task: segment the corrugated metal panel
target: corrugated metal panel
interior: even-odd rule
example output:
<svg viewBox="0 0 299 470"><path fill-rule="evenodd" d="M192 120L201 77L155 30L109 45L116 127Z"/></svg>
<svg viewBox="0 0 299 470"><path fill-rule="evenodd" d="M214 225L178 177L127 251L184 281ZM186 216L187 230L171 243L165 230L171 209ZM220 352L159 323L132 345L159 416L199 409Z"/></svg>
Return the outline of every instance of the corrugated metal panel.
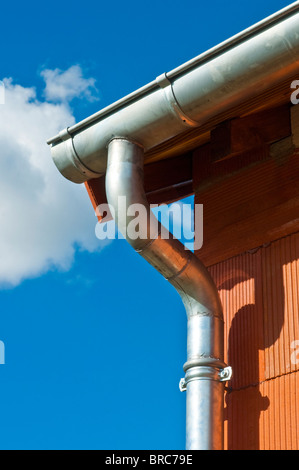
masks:
<svg viewBox="0 0 299 470"><path fill-rule="evenodd" d="M299 232L281 239L250 253L243 254L209 268L218 287L223 304L226 324L225 331L226 360L233 368L234 375L226 395L226 448L231 449L292 450L299 449L299 260Z"/></svg>

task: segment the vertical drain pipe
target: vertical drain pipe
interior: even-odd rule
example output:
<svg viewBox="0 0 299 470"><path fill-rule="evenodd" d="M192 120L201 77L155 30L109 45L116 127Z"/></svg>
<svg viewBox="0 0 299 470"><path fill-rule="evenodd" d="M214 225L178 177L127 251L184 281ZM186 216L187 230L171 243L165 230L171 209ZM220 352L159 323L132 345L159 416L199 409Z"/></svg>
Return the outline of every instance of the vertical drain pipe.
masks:
<svg viewBox="0 0 299 470"><path fill-rule="evenodd" d="M115 212L116 222L120 231L134 249L154 267L175 287L181 296L186 309L188 321L187 360L184 366L185 376L180 383L181 390L187 392L186 416L186 449L191 450L223 450L223 430L224 382L230 379L230 368L224 364L224 326L222 308L217 289L207 270L198 258L159 224L152 213L145 194L143 183L143 169L144 151L140 145L125 138L115 138L108 145L108 162L106 176L106 188L108 202ZM142 204L146 211L146 223L142 238L134 239L128 235L128 227L136 216L134 204ZM119 206L121 200L121 211Z"/></svg>

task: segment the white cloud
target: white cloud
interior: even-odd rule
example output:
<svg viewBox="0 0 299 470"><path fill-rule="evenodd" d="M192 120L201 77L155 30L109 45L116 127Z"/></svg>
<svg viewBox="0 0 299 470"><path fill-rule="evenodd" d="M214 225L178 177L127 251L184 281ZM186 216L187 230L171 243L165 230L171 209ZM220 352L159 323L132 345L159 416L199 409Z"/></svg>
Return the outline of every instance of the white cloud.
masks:
<svg viewBox="0 0 299 470"><path fill-rule="evenodd" d="M99 249L100 242L96 239L94 231L96 220L84 186L79 186L69 182L61 176L52 161L49 148L46 143L47 139L62 129L74 123L74 118L66 101L72 97L81 77L81 95L86 93L88 83L93 83L92 79L84 81L81 71L77 67L56 76L65 78L59 82L55 93L53 80L57 71L48 71L45 75L48 98L61 95L61 102L53 103L37 100L35 88L25 88L16 84L10 79L4 79L5 87L5 104L0 106L0 285L16 285L25 279L35 277L54 267L60 269L67 269L71 266L76 248L92 251ZM69 89L64 97L62 96L63 84L69 82ZM71 77L78 77L77 81L71 87ZM85 93L83 83L86 85Z"/></svg>
<svg viewBox="0 0 299 470"><path fill-rule="evenodd" d="M41 74L46 83L45 92L45 96L48 101L57 101L68 102L75 98L84 98L89 101L93 101L97 99L98 90L95 85L95 78L84 78L83 76L81 66L75 65L64 71L59 70L61 69L49 70L51 69L44 70Z"/></svg>

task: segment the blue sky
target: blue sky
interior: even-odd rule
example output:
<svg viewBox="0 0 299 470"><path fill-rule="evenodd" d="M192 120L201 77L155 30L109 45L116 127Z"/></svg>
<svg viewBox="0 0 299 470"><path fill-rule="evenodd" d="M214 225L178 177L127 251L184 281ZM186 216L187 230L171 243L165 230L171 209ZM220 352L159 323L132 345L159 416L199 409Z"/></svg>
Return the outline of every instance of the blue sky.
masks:
<svg viewBox="0 0 299 470"><path fill-rule="evenodd" d="M65 181L53 166L45 140L67 125L84 118L229 37L289 4L284 1L219 2L179 1L78 2L53 2L46 4L30 1L1 4L1 46L0 80L4 80L7 90L5 105L0 105L0 196L2 201L0 211L0 339L5 345L5 365L0 365L0 449L183 449L185 445L185 395L179 392L178 386L186 356L186 324L184 308L175 290L122 240L117 240L103 246L95 235L96 220L84 189Z"/></svg>

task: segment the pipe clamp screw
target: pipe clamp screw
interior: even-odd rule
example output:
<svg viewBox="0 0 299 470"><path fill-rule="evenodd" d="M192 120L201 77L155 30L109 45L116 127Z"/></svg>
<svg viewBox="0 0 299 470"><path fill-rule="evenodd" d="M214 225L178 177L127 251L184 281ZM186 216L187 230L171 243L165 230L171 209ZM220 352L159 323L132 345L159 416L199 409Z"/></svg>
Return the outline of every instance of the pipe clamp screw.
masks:
<svg viewBox="0 0 299 470"><path fill-rule="evenodd" d="M228 366L227 366L219 372L220 381L222 382L226 382L230 380L231 380L233 374L232 367Z"/></svg>
<svg viewBox="0 0 299 470"><path fill-rule="evenodd" d="M179 388L181 392L185 392L187 389L187 382L186 384L185 378L182 378L179 383Z"/></svg>

